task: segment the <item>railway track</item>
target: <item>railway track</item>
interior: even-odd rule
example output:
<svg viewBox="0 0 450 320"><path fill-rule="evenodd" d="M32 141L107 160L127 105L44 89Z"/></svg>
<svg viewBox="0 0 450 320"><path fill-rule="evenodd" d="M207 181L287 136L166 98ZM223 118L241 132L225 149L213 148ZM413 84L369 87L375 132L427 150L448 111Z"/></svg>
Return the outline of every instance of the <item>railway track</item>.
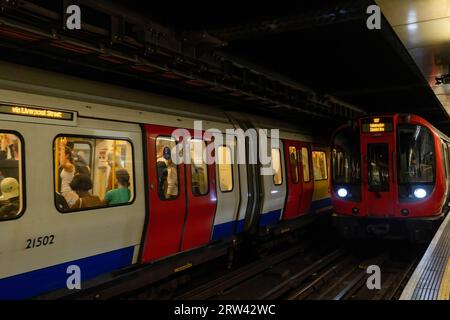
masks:
<svg viewBox="0 0 450 320"><path fill-rule="evenodd" d="M315 300L391 300L398 299L404 286L412 273L422 254L424 249L416 247L411 247L407 244L396 245L392 248L382 249L368 257L360 258L353 253L318 273L313 275L307 282L297 289L282 297L289 300L302 300L306 299ZM367 285L367 280L373 273L368 273L367 268L372 265L377 265L380 269L381 288L369 289Z"/></svg>
<svg viewBox="0 0 450 320"><path fill-rule="evenodd" d="M297 300L390 300L398 298L402 289L418 262L424 248L412 247L406 244L394 244L384 243L373 247L359 246L345 246L338 248L317 251L305 249L294 248L283 253L272 255L231 272L227 274L177 295L174 299L185 300L272 300L276 299ZM369 275L366 268L371 265L378 265L381 270L381 290L369 290L366 285Z"/></svg>

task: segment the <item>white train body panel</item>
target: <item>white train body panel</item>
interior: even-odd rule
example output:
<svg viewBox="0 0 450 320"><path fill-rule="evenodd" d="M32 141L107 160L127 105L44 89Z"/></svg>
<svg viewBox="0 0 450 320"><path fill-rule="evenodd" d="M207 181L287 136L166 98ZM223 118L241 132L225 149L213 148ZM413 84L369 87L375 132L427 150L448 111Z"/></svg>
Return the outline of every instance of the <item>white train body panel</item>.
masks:
<svg viewBox="0 0 450 320"><path fill-rule="evenodd" d="M217 202L216 215L214 221L214 225L212 237L212 240L216 240L231 237L236 231L238 220L238 213L240 198L240 190L239 173L237 161L237 147L234 140L224 142L223 146L227 146L232 153L233 163L231 164L232 170L232 186L231 190L221 191L219 166L216 164L217 198Z"/></svg>
<svg viewBox="0 0 450 320"><path fill-rule="evenodd" d="M286 198L286 175L284 161L284 149L282 144L280 142L279 148L281 167L281 184L277 185L274 180L274 175L262 175L261 178L264 192L263 197L263 201L260 220L259 223L260 226L267 226L276 224L282 218L284 205ZM267 145L267 155L271 155L272 148L271 145ZM266 166L262 166L262 168L270 169L271 165Z"/></svg>
<svg viewBox="0 0 450 320"><path fill-rule="evenodd" d="M5 279L19 291L7 293L13 297L26 297L33 289L31 285L49 272L54 274L49 278L49 289L55 289L57 284L64 284L67 277L65 264L80 264L81 274L84 279L137 262L137 258L145 215L145 204L142 175L135 174L135 201L125 208L121 206L61 214L55 207L54 193L53 142L58 133L79 135L130 139L134 147L134 160L135 168L143 167L141 133L138 125L104 121L100 122L90 119L79 118L77 127L36 124L18 122L0 121L1 130L14 130L23 137L24 143L22 150L25 157L25 169L24 174L26 202L23 215L17 219L2 221L0 225L0 259L0 279ZM32 240L43 236L52 236L51 244L27 249L28 239ZM84 258L92 259L90 261L80 262ZM89 269L83 270L82 266L89 266ZM0 298L7 292L1 291ZM93 257L102 254L104 256Z"/></svg>

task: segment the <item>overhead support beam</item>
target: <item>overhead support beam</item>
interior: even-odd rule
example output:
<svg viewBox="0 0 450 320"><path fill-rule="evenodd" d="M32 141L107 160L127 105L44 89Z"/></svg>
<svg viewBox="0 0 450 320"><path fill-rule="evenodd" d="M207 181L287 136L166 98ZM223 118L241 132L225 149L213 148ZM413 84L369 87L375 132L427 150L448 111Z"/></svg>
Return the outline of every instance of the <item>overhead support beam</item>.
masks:
<svg viewBox="0 0 450 320"><path fill-rule="evenodd" d="M307 12L297 15L276 18L268 20L254 22L247 24L231 26L220 29L210 30L206 30L205 33L221 41L228 42L247 39L264 37L276 34L315 28L353 21L364 21L367 19L366 10L370 3L366 0L348 0L330 5L327 7ZM191 36L187 32L186 37Z"/></svg>
<svg viewBox="0 0 450 320"><path fill-rule="evenodd" d="M20 0L16 7L7 7L0 16L0 45L7 45L6 39L11 41L9 48L17 48L26 47L33 50L34 54L50 57L59 55L69 63L81 63L85 66L98 67L99 63L111 72L134 75L156 79L164 83L170 81L180 86L190 85L200 91L208 90L218 96L223 96L227 100L234 99L263 107L271 107L311 116L336 120L349 119L365 114L363 110L330 96L320 96L311 89L297 82L260 67L226 54L220 50L226 43L205 33L191 34L187 36L175 30L150 20L138 13L129 12L125 9L102 0L77 0L90 17L97 15L108 18L105 24L90 25L88 20L82 22L82 30L68 30L61 25L64 13L52 11L25 0ZM28 12L31 17L28 24L24 17Z"/></svg>

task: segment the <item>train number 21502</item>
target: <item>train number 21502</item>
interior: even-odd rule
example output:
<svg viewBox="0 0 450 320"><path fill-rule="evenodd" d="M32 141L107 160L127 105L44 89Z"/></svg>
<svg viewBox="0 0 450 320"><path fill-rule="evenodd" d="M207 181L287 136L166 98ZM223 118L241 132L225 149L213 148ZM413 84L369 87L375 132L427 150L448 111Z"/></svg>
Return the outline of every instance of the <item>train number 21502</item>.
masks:
<svg viewBox="0 0 450 320"><path fill-rule="evenodd" d="M54 240L55 236L53 235L47 235L49 236L44 236L36 238L31 239L27 239L27 245L26 249L37 248L37 247L50 245L54 243Z"/></svg>

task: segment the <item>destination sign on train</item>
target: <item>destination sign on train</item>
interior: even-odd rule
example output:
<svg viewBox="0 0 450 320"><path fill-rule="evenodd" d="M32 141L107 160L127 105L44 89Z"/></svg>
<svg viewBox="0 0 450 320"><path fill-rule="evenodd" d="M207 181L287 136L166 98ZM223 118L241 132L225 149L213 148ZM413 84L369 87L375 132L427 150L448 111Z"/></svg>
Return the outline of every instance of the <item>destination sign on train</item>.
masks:
<svg viewBox="0 0 450 320"><path fill-rule="evenodd" d="M65 111L45 108L24 106L11 105L1 104L0 107L0 113L5 114L30 117L43 118L59 120L68 121L73 121L75 116L75 112Z"/></svg>
<svg viewBox="0 0 450 320"><path fill-rule="evenodd" d="M362 120L362 132L365 133L372 133L387 132L391 132L392 130L392 120L389 118L382 118L376 117L378 118L366 119Z"/></svg>

